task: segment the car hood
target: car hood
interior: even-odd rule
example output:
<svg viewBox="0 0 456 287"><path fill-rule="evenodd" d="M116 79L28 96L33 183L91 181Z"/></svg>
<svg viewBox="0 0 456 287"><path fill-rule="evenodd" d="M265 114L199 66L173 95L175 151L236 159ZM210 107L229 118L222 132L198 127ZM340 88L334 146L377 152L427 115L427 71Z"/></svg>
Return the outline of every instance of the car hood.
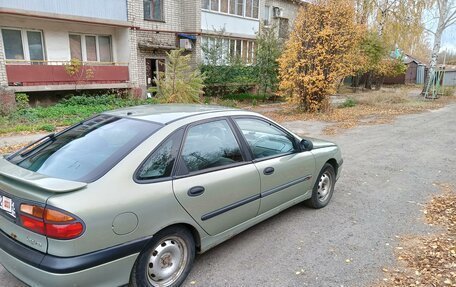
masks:
<svg viewBox="0 0 456 287"><path fill-rule="evenodd" d="M317 149L327 147L334 146L338 146L334 143L329 141L313 138L305 138L309 140L313 143L313 149Z"/></svg>

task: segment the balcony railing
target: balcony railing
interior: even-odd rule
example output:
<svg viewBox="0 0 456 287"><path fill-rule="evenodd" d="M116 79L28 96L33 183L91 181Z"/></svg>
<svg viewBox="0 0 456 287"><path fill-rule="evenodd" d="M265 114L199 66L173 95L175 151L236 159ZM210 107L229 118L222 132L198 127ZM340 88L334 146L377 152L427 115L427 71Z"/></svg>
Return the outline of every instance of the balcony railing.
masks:
<svg viewBox="0 0 456 287"><path fill-rule="evenodd" d="M9 86L27 86L50 85L78 85L126 83L129 81L129 76L128 63L110 62L81 62L75 65L68 61L35 61L13 60L6 60L6 68L8 83Z"/></svg>

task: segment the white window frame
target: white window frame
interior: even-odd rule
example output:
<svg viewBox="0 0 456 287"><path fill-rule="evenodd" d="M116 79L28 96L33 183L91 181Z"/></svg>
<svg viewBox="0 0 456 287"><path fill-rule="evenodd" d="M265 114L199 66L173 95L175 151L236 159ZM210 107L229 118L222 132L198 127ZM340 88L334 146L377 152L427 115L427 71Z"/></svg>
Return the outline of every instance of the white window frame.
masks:
<svg viewBox="0 0 456 287"><path fill-rule="evenodd" d="M115 62L113 50L114 50L113 43L113 39L112 35L104 34L85 34L69 32L68 35L68 40L70 40L69 36L72 35L77 35L81 37L81 46L82 62L97 63L111 63ZM111 62L101 62L100 59L100 50L99 39L100 35L102 37L109 37L110 39ZM88 61L87 58L86 36L94 36L96 39L96 48L97 60L95 61ZM69 58L71 61L71 47L69 47Z"/></svg>
<svg viewBox="0 0 456 287"><path fill-rule="evenodd" d="M43 30L35 29L30 29L11 27L6 27L4 26L0 27L0 33L2 29L10 30L19 31L21 32L21 36L24 60L16 59L6 59L6 54L5 45L3 45L3 51L5 56L5 60L8 61L14 62L15 61L31 61L30 59L30 55L28 39L27 34L28 31L33 32L40 32L41 36L43 59L42 61L46 61L47 57L46 56L46 48L44 40L44 34ZM2 39L3 41L4 43L4 39Z"/></svg>
<svg viewBox="0 0 456 287"><path fill-rule="evenodd" d="M221 0L218 0L218 10L212 10L211 4L212 4L211 0L209 0L209 8L200 8L204 11L205 11L227 15L236 17L240 17L249 19L260 20L261 18L261 14L260 16L261 10L259 5L258 8L258 17L256 18L253 17L254 13L252 12L254 11L253 6L254 8L253 2L254 0L242 0L243 10L242 16L237 14L238 6L236 2L238 0L228 0L228 12L222 12L221 9ZM251 13L252 17L250 17L246 16L247 1L251 1L252 5L251 6ZM231 1L235 1L234 7L235 11L231 11ZM261 1L257 2L260 6L261 2Z"/></svg>

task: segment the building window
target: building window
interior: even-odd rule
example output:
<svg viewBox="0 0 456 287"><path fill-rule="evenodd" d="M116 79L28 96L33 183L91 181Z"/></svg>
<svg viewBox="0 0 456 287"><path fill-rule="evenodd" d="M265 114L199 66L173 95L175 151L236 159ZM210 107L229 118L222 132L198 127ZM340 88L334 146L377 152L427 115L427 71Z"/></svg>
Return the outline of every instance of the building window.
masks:
<svg viewBox="0 0 456 287"><path fill-rule="evenodd" d="M160 21L163 20L163 0L144 0L144 19L149 20L156 20Z"/></svg>
<svg viewBox="0 0 456 287"><path fill-rule="evenodd" d="M111 43L111 37L107 36L98 36L99 49L100 61L103 62L112 62L112 55L111 50L112 52Z"/></svg>
<svg viewBox="0 0 456 287"><path fill-rule="evenodd" d="M86 53L87 61L97 61L98 59L97 53L96 36L85 36L86 46Z"/></svg>
<svg viewBox="0 0 456 287"><path fill-rule="evenodd" d="M5 56L7 60L28 60L38 62L44 61L44 49L42 33L41 31L37 31L14 29L1 29L4 44Z"/></svg>
<svg viewBox="0 0 456 287"><path fill-rule="evenodd" d="M70 42L70 49L71 59L77 59L81 61L82 61L83 57L82 56L82 39L80 35L71 35L69 36Z"/></svg>
<svg viewBox="0 0 456 287"><path fill-rule="evenodd" d="M77 59L81 61L98 62L104 62L109 63L113 61L112 52L112 45L111 36L95 35L87 35L69 34L70 44L70 53L71 59Z"/></svg>
<svg viewBox="0 0 456 287"><path fill-rule="evenodd" d="M202 45L203 59L206 64L225 65L229 64L234 61L239 60L246 64L250 64L254 63L255 59L255 42L252 40L245 40L225 38L215 37L202 37Z"/></svg>
<svg viewBox="0 0 456 287"><path fill-rule="evenodd" d="M229 12L229 0L220 0L220 12L227 13Z"/></svg>
<svg viewBox="0 0 456 287"><path fill-rule="evenodd" d="M280 18L279 23L279 29L278 33L279 38L284 38L284 39L288 37L289 31L289 20L286 18Z"/></svg>
<svg viewBox="0 0 456 287"><path fill-rule="evenodd" d="M265 26L269 26L270 24L270 6L266 6L268 5L264 6L263 23Z"/></svg>
<svg viewBox="0 0 456 287"><path fill-rule="evenodd" d="M27 31L27 39L29 51L30 60L33 61L43 61L44 59L44 53L42 37L42 33L38 31Z"/></svg>
<svg viewBox="0 0 456 287"><path fill-rule="evenodd" d="M201 0L202 9L210 10L216 12L227 13L240 16L258 19L259 15L259 0Z"/></svg>
<svg viewBox="0 0 456 287"><path fill-rule="evenodd" d="M26 57L24 57L23 44L22 40L21 31L19 30L2 29L2 37L3 37L5 53L6 59L13 59L22 60Z"/></svg>

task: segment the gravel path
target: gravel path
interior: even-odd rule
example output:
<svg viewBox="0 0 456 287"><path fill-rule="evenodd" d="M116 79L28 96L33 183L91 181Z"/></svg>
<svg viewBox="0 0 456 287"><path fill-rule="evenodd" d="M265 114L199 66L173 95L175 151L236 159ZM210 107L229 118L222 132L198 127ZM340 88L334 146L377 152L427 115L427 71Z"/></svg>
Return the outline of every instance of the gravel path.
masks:
<svg viewBox="0 0 456 287"><path fill-rule="evenodd" d="M345 161L342 175L336 186L336 192L330 205L320 210L314 210L298 205L246 231L202 255L197 257L194 268L184 286L369 286L383 279L382 267L394 266L396 262L393 253L399 242L396 236L431 232L435 231L423 224L422 205L438 190L432 182L442 182L456 184L456 104L441 109L424 113L399 117L393 124L357 127L337 136L325 137L336 142L341 146ZM6 287L23 286L0 266L0 285ZM287 124L290 128L305 133L297 122ZM318 131L313 130L306 134L318 136Z"/></svg>

